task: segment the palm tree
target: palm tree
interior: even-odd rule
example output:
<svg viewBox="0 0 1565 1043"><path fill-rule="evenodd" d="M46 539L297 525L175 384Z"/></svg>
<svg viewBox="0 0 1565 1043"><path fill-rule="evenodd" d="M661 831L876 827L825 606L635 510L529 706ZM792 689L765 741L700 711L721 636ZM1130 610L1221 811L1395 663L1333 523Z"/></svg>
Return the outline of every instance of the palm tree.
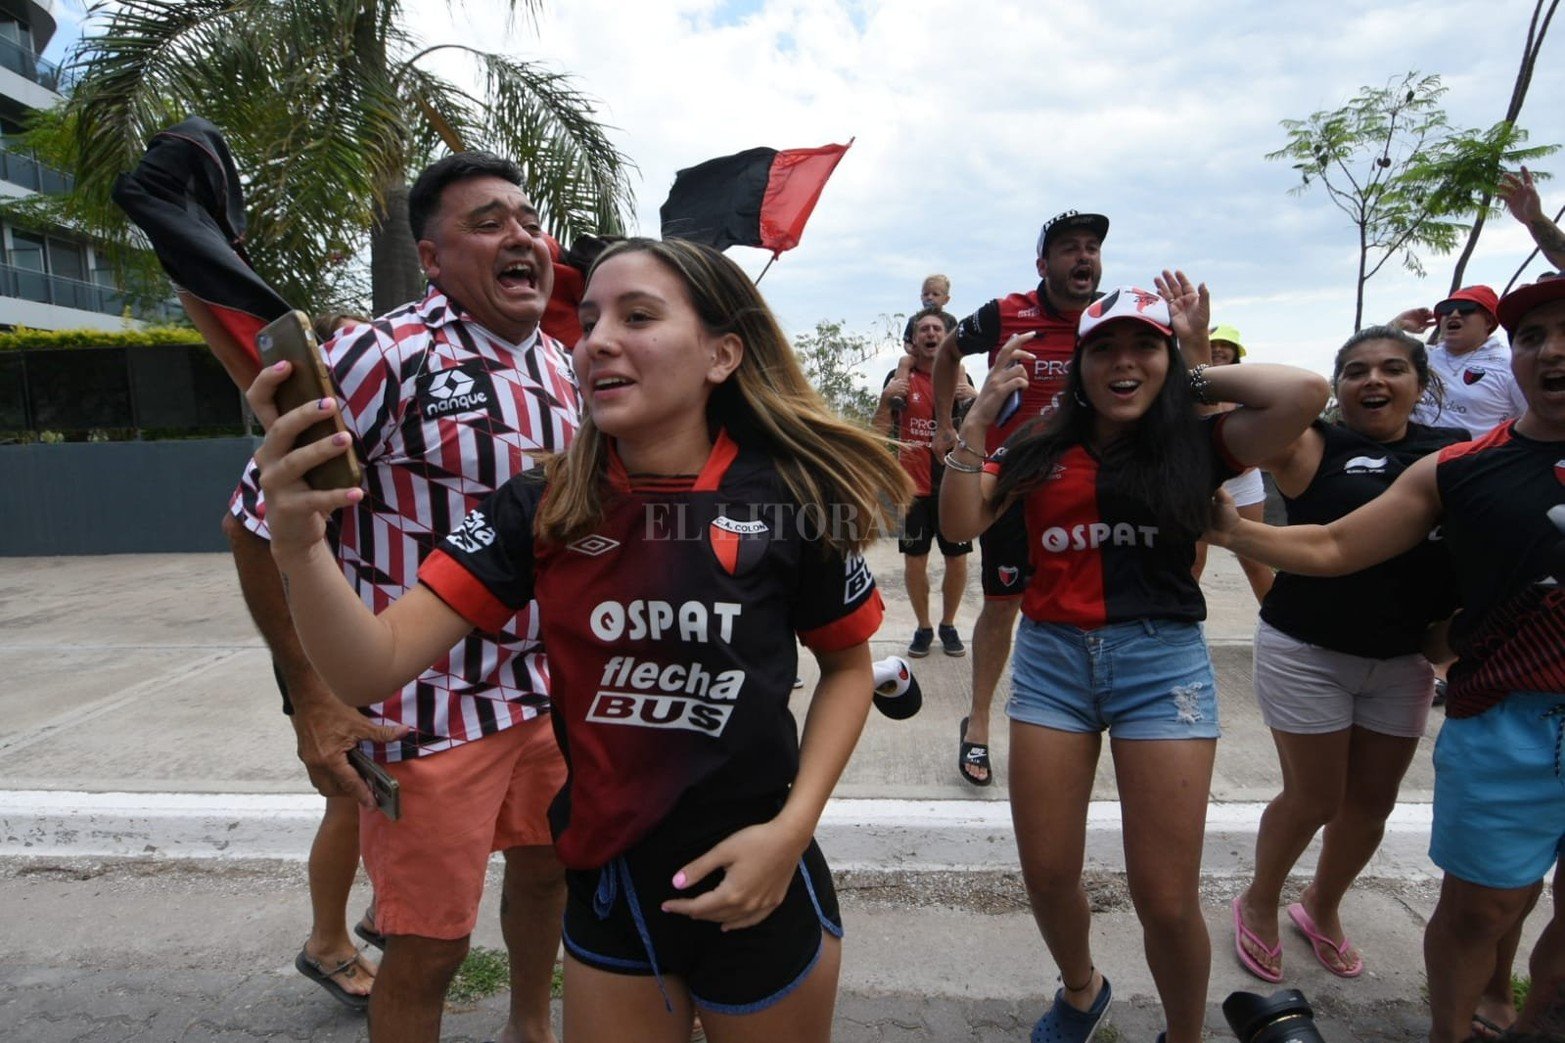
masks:
<svg viewBox="0 0 1565 1043"><path fill-rule="evenodd" d="M288 299L311 305L337 299L364 274L351 261L368 241L374 310L378 313L419 295L424 284L405 219L407 175L444 149L483 148L516 159L547 226L562 242L587 232L618 233L633 201L628 179L633 164L615 148L594 116L594 104L564 75L541 65L463 45L423 46L406 25L406 0L99 0L69 64L79 78L67 102L48 116L35 138L46 153L63 158L76 175L76 192L57 203L65 220L124 242L130 235L108 199L114 177L135 164L152 133L193 113L222 126L244 178L250 213L249 252L258 270ZM441 51L470 59L479 87L463 87L430 69L430 58ZM509 0L511 13L534 18L542 0Z"/></svg>

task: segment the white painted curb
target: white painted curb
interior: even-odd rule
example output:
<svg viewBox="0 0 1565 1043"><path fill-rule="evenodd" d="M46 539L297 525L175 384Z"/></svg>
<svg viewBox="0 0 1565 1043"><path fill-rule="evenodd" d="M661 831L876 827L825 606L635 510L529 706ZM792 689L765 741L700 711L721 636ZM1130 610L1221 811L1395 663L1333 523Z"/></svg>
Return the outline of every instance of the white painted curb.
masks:
<svg viewBox="0 0 1565 1043"><path fill-rule="evenodd" d="M323 799L313 794L90 793L53 791L0 791L0 856L136 857L305 860L320 819ZM928 801L855 799L830 802L816 834L831 863L839 868L922 870L1015 870L1018 866L1009 806L1005 801ZM1393 811L1381 847L1365 874L1382 878L1423 879L1440 875L1426 855L1431 818L1429 804L1401 804ZM1262 803L1211 803L1208 812L1202 871L1211 877L1248 874ZM1089 805L1086 856L1089 869L1120 872L1124 867L1119 804L1106 801ZM1314 845L1297 867L1301 873L1313 868Z"/></svg>

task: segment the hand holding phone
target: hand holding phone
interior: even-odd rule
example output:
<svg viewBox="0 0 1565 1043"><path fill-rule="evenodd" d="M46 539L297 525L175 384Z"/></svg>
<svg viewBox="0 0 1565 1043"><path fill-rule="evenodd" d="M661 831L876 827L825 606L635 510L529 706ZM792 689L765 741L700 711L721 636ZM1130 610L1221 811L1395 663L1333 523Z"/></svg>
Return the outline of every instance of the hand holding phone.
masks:
<svg viewBox="0 0 1565 1043"><path fill-rule="evenodd" d="M381 765L369 758L356 746L347 751L347 759L368 786L380 811L393 821L400 819L400 789L398 781Z"/></svg>
<svg viewBox="0 0 1565 1043"><path fill-rule="evenodd" d="M256 341L263 366L270 366L285 360L291 363L291 373L277 388L275 399L279 414L313 401L338 395L307 318L302 312L292 311L264 327L257 335ZM363 476L360 464L351 448L347 451L310 470L304 478L311 487L318 490L354 488L362 484ZM305 430L296 441L294 449L340 433L349 433L340 411L334 410L329 416Z"/></svg>

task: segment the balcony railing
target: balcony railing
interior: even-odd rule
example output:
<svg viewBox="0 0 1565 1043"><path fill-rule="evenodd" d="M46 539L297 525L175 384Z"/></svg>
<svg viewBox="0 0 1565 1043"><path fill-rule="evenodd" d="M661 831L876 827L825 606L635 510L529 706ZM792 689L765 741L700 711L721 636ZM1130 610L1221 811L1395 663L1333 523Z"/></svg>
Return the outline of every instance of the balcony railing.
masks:
<svg viewBox="0 0 1565 1043"><path fill-rule="evenodd" d="M0 38L0 66L20 75L52 91L62 94L67 93L75 82L75 76L61 68L58 64L41 58L30 49L12 40Z"/></svg>
<svg viewBox="0 0 1565 1043"><path fill-rule="evenodd" d="M150 305L135 302L120 290L88 282L8 265L0 265L0 297L9 297L112 315L123 315L128 307L133 318L149 322L166 323L174 320L180 312L177 306L167 302L156 302Z"/></svg>
<svg viewBox="0 0 1565 1043"><path fill-rule="evenodd" d="M0 179L37 192L53 195L67 194L74 189L74 177L39 161L31 151L14 145L10 140L0 137Z"/></svg>

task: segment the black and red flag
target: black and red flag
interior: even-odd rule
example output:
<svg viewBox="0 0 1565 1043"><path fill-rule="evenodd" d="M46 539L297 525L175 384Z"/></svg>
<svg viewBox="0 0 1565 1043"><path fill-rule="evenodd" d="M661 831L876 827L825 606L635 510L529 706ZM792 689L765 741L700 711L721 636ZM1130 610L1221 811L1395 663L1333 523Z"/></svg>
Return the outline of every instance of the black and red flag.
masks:
<svg viewBox="0 0 1565 1043"><path fill-rule="evenodd" d="M252 270L241 248L246 226L243 196L233 159L217 126L194 116L155 135L136 169L117 178L113 191L114 200L148 238L164 270L175 284L185 309L235 383L245 389L261 369L254 337L263 326L289 311L289 305Z"/></svg>
<svg viewBox="0 0 1565 1043"><path fill-rule="evenodd" d="M803 230L829 177L853 141L845 145L829 145L818 148L781 150L763 147L712 160L678 171L667 200L660 209L662 237L698 241L720 250L735 244L769 249L774 257L798 245Z"/></svg>

